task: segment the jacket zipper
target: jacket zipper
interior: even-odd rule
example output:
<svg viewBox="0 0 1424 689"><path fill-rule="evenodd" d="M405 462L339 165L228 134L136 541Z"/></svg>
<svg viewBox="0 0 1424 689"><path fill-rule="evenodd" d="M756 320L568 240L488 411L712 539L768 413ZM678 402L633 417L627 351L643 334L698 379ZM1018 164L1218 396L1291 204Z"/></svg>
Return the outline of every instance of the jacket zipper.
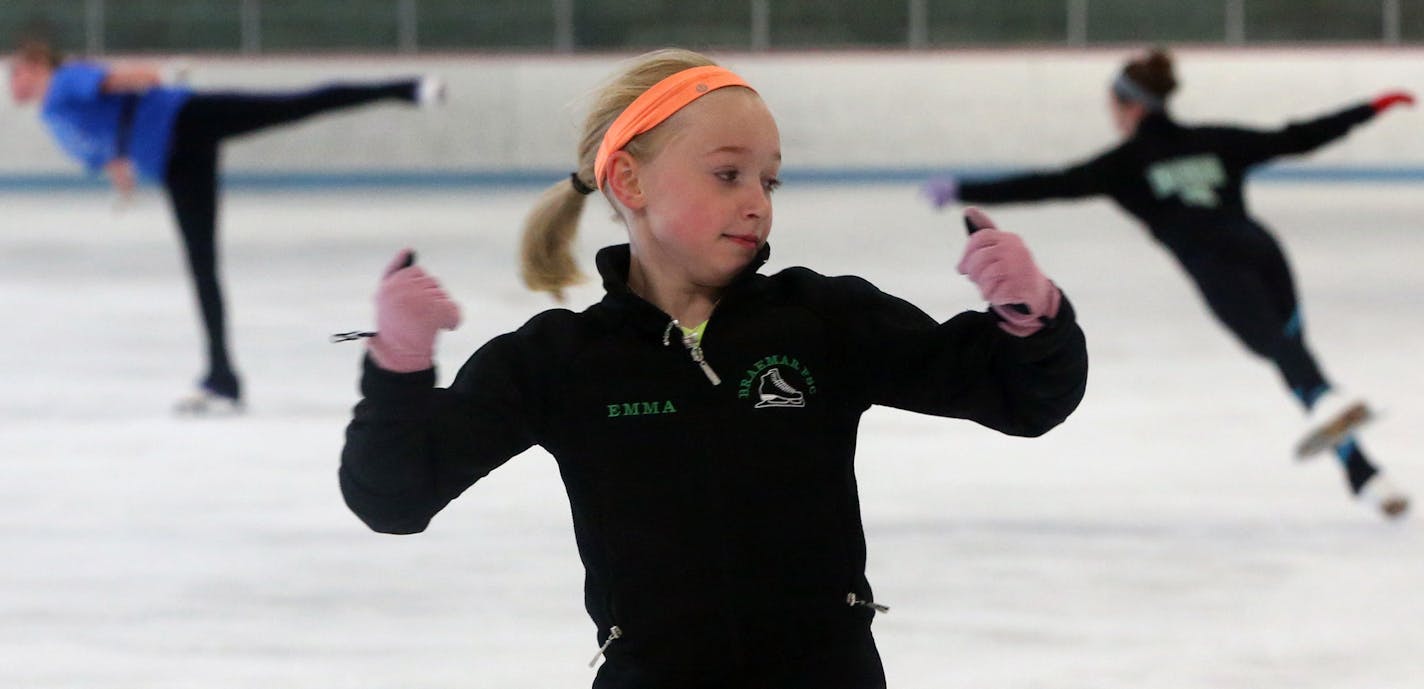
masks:
<svg viewBox="0 0 1424 689"><path fill-rule="evenodd" d="M851 607L857 607L857 606L869 608L875 613L887 613L891 609L887 606L876 603L870 600L860 600L855 592L849 592L846 598L846 604Z"/></svg>
<svg viewBox="0 0 1424 689"><path fill-rule="evenodd" d="M682 333L681 342L688 351L691 358L701 369L712 385L720 385L721 379L706 361L698 338L692 334ZM681 330L681 325L677 319L672 319L663 333L663 346L670 346L673 330Z"/></svg>
<svg viewBox="0 0 1424 689"><path fill-rule="evenodd" d="M607 651L613 642L621 637L623 633L619 626L615 625L610 627L608 636L595 655L588 664L588 668L593 668L601 657L604 657Z"/></svg>

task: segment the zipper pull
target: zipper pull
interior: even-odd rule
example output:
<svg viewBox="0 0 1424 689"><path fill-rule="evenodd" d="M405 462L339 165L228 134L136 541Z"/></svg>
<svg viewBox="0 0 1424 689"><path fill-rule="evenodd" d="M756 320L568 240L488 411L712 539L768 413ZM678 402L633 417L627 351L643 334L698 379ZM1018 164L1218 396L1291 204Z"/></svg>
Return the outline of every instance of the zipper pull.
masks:
<svg viewBox="0 0 1424 689"><path fill-rule="evenodd" d="M681 339L682 343L689 353L691 358L699 367L712 385L720 385L721 379L705 360L704 354L697 337L688 333L684 333ZM681 329L680 321L673 319L666 328L663 337L663 346L669 346L671 342L671 337L674 329Z"/></svg>
<svg viewBox="0 0 1424 689"><path fill-rule="evenodd" d="M854 592L847 593L846 604L852 607L858 606L871 608L876 613L888 613L890 607L867 600L860 600Z"/></svg>
<svg viewBox="0 0 1424 689"><path fill-rule="evenodd" d="M706 361L703 351L697 338L689 333L683 336L683 344L688 350L693 361L697 363L712 385L720 385L721 379L710 366Z"/></svg>
<svg viewBox="0 0 1424 689"><path fill-rule="evenodd" d="M614 641L622 637L622 633L621 628L615 625L610 628L608 637L588 664L589 669L595 667L599 659L605 655L607 650Z"/></svg>

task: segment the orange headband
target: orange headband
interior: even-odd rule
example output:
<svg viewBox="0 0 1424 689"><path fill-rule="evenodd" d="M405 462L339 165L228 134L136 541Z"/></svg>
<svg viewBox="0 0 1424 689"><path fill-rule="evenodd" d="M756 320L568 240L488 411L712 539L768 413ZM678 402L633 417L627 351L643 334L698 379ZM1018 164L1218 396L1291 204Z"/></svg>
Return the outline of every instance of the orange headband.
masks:
<svg viewBox="0 0 1424 689"><path fill-rule="evenodd" d="M717 89L732 86L751 88L741 77L722 67L713 65L686 69L665 78L639 96L616 118L604 135L596 157L594 168L596 186L601 189L606 178L608 158L615 152L622 149L635 137L652 129L695 100Z"/></svg>

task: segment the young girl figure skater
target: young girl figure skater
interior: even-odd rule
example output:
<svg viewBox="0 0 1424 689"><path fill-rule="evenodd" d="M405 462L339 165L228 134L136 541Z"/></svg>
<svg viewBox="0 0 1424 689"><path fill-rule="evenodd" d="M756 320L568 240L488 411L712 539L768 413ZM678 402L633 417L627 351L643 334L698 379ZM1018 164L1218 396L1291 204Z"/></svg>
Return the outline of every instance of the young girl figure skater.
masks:
<svg viewBox="0 0 1424 689"><path fill-rule="evenodd" d="M414 79L364 84L338 84L298 93L195 92L187 88L164 85L156 68L138 65L109 65L87 61L64 61L46 42L25 40L16 51L11 62L11 96L17 104L40 102L42 119L62 149L93 173L104 172L123 199L132 194L139 177L163 183L179 228L206 335L207 370L194 393L179 401L178 410L185 413L228 412L241 409L241 385L227 349L223 296L218 274L217 230L219 145L227 139L323 113L384 100L412 103L435 103L442 95L443 85L436 79Z"/></svg>
<svg viewBox="0 0 1424 689"><path fill-rule="evenodd" d="M865 689L886 685L869 625L879 609L865 575L866 550L853 469L858 419L873 404L971 420L1011 435L1037 436L1063 421L1083 396L1088 368L1084 340L1067 299L1037 268L1021 240L973 214L986 229L973 235L959 266L992 305L989 312L966 312L942 323L857 277L825 277L803 267L762 275L781 154L777 124L759 96L742 78L695 53L668 49L643 56L601 89L584 126L576 173L544 194L526 225L526 276L533 287L557 292L576 276L568 248L586 192L600 191L627 227L629 243L600 250L596 260L607 295L583 312L553 309L478 349L447 388L434 387L433 346L437 330L455 326L459 311L433 278L398 254L375 295L379 334L369 341L358 404L347 432L339 479L347 503L372 529L413 534L471 484L534 444L554 456L569 496L577 544L586 572L585 606L596 627L601 666L592 685L598 689L747 687Z"/></svg>
<svg viewBox="0 0 1424 689"><path fill-rule="evenodd" d="M1410 93L1393 92L1343 110L1270 132L1223 126L1186 126L1175 121L1166 104L1178 85L1170 56L1159 50L1129 61L1110 85L1109 111L1124 141L1093 159L1061 170L1029 173L991 180L935 179L924 188L936 208L957 201L985 204L1105 195L1142 222L1179 261L1219 321L1255 354L1275 363L1289 389L1308 413L1308 425L1296 454L1304 458L1333 447L1352 493L1394 518L1407 512L1408 497L1383 477L1356 439L1358 427L1371 415L1364 403L1336 392L1305 343L1299 302L1288 263L1274 236L1247 211L1242 188L1249 169L1279 156L1307 152L1331 142L1390 108L1414 103Z"/></svg>

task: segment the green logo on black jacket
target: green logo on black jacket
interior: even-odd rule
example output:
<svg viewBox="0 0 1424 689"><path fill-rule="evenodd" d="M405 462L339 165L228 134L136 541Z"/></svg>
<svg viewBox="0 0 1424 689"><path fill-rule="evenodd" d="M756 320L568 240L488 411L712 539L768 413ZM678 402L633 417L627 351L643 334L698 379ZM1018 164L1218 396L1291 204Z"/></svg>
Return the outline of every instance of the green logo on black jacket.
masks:
<svg viewBox="0 0 1424 689"><path fill-rule="evenodd" d="M669 399L668 401L632 402L606 405L608 411L607 418L634 416L655 415L676 413L677 409Z"/></svg>

